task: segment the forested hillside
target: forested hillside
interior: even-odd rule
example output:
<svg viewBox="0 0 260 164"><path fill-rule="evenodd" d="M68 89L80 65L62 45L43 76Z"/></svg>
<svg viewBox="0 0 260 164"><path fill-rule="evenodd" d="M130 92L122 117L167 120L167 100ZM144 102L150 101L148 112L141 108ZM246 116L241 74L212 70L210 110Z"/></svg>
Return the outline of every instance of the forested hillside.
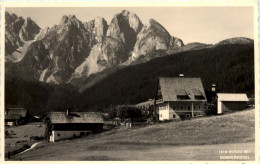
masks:
<svg viewBox="0 0 260 164"><path fill-rule="evenodd" d="M246 92L250 98L254 95L254 51L253 44L247 45L225 44L227 45L220 45L214 48L182 52L159 58L157 58L146 63L127 67L115 72L81 93L77 92L71 85L53 85L40 82L35 82L23 81L20 79L6 77L5 90L6 106L31 107L34 111L45 112L51 109L63 109L69 106L76 110L101 110L112 105L125 104L135 104L146 100L155 96L157 81L159 76L171 77L175 77L182 73L187 77L201 77L205 89L210 91L212 83L216 84L219 92Z"/></svg>
<svg viewBox="0 0 260 164"><path fill-rule="evenodd" d="M78 92L72 86L68 85L57 85L45 83L37 81L25 81L21 79L15 78L14 77L10 78L6 75L5 84L5 107L20 107L29 108L30 112L35 114L40 113L45 113L50 110L64 110L66 107L71 105L74 97L78 95Z"/></svg>
<svg viewBox="0 0 260 164"><path fill-rule="evenodd" d="M83 92L81 97L76 103L84 107L101 106L99 107L108 106L111 104L132 104L148 100L149 98L153 98L155 94L158 77L175 77L182 73L187 77L201 77L205 89L209 91L212 83L217 85L218 92L246 92L251 97L254 93L254 52L253 45L221 45L215 48L191 51L184 52L164 57L158 58L146 63L124 68L109 76L90 88Z"/></svg>

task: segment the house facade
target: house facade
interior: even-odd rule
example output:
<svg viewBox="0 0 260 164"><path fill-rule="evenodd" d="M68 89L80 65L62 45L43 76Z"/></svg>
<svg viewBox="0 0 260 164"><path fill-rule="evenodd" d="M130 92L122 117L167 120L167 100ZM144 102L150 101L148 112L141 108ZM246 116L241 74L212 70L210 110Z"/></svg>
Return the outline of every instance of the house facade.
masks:
<svg viewBox="0 0 260 164"><path fill-rule="evenodd" d="M217 114L229 113L230 112L235 111L242 110L246 108L246 105L249 100L246 94L244 93L217 93Z"/></svg>
<svg viewBox="0 0 260 164"><path fill-rule="evenodd" d="M102 115L100 113L92 112L72 112L68 111L66 112L50 112L49 116L50 120L50 126L49 139L51 142L55 142L61 140L70 139L88 135L90 133L98 133L102 131L104 122Z"/></svg>
<svg viewBox="0 0 260 164"><path fill-rule="evenodd" d="M206 101L206 97L202 83L200 78L186 78L182 77L172 78L160 77L158 83L155 100L154 102L156 107L156 115L158 113L159 121L174 120L178 120L189 119L193 117L199 117L205 115L204 110L204 105Z"/></svg>

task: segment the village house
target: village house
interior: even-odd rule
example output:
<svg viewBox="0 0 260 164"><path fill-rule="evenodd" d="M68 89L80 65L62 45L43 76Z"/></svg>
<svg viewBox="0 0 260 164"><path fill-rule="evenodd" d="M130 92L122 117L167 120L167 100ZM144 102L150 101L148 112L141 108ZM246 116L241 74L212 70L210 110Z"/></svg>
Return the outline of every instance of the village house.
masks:
<svg viewBox="0 0 260 164"><path fill-rule="evenodd" d="M158 83L155 100L154 102L156 107L156 112L159 118L159 121L172 120L189 119L192 117L197 117L204 116L204 105L206 101L206 97L202 83L200 78L192 78L180 77L174 78L160 77Z"/></svg>
<svg viewBox="0 0 260 164"><path fill-rule="evenodd" d="M143 115L149 115L152 111L154 107L154 100L152 99L151 99L147 100L147 101L136 104L135 107L139 108L140 109L141 109Z"/></svg>
<svg viewBox="0 0 260 164"><path fill-rule="evenodd" d="M27 123L29 121L30 115L28 110L23 108L7 108L5 111L5 125L10 126L19 125Z"/></svg>
<svg viewBox="0 0 260 164"><path fill-rule="evenodd" d="M242 110L246 108L246 105L249 100L246 94L244 93L217 93L217 114L221 114L230 112L235 111Z"/></svg>
<svg viewBox="0 0 260 164"><path fill-rule="evenodd" d="M52 142L73 138L78 138L76 137L84 136L90 133L98 133L102 131L104 122L103 118L101 114L96 112L70 112L70 110L65 111L67 112L50 112L49 116L50 120L50 133L49 140Z"/></svg>

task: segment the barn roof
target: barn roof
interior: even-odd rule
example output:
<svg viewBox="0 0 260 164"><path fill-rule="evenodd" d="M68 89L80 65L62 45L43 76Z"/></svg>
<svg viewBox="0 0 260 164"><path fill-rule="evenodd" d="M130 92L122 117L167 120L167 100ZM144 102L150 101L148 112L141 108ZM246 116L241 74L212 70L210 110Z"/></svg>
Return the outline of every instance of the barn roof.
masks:
<svg viewBox="0 0 260 164"><path fill-rule="evenodd" d="M23 108L10 108L6 109L6 111L7 115L18 115L22 117L26 117L28 110Z"/></svg>
<svg viewBox="0 0 260 164"><path fill-rule="evenodd" d="M206 97L202 83L200 78L174 78L160 77L159 80L159 84L161 89L163 101L206 101ZM201 96L200 98L194 97L196 96Z"/></svg>
<svg viewBox="0 0 260 164"><path fill-rule="evenodd" d="M218 101L249 101L249 100L246 94L244 93L217 93Z"/></svg>
<svg viewBox="0 0 260 164"><path fill-rule="evenodd" d="M101 114L96 112L72 112L68 117L66 112L50 112L49 116L52 123L104 123L103 118Z"/></svg>
<svg viewBox="0 0 260 164"><path fill-rule="evenodd" d="M148 101L142 102L135 105L137 107L143 106L152 105L154 104L154 99L149 99Z"/></svg>

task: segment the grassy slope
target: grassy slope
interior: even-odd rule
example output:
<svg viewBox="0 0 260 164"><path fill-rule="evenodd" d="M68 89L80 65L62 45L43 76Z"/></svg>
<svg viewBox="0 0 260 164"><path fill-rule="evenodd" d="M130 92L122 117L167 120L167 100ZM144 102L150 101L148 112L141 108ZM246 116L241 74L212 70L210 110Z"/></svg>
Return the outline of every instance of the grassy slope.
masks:
<svg viewBox="0 0 260 164"><path fill-rule="evenodd" d="M36 142L39 142L34 140L30 141L30 137L33 136L44 137L45 127L43 123L41 122L37 123L31 123L24 125L19 126L5 127L5 130L6 132L7 130L11 137L5 137L5 152L16 150L23 146L23 144L26 144L31 145ZM19 144L14 144L19 141L24 141L23 143ZM40 123L41 127L36 126Z"/></svg>
<svg viewBox="0 0 260 164"><path fill-rule="evenodd" d="M186 145L210 144L231 143L241 142L254 141L254 110L248 110L241 112L219 116L200 118L178 122L174 122L162 124L158 124L146 127L129 130L113 134L104 138L108 139L110 141L126 143L159 144Z"/></svg>
<svg viewBox="0 0 260 164"><path fill-rule="evenodd" d="M128 129L122 128L124 127L86 138L56 142L57 143L43 143L37 148L25 153L16 156L16 159L33 160L83 160L87 159L94 160L118 160L114 158L120 151L120 160L125 159L138 159L133 156L128 156L135 151L148 151L151 153L159 148L173 148L170 146L177 146L176 148L182 149L182 146L194 145L197 151L199 149L196 145L224 144L241 143L236 146L246 142L254 142L255 110L247 110L244 111L226 115L194 119L189 121L173 122L163 124L159 124L136 128ZM249 147L254 151L254 147ZM94 156L90 156L91 153Z"/></svg>

